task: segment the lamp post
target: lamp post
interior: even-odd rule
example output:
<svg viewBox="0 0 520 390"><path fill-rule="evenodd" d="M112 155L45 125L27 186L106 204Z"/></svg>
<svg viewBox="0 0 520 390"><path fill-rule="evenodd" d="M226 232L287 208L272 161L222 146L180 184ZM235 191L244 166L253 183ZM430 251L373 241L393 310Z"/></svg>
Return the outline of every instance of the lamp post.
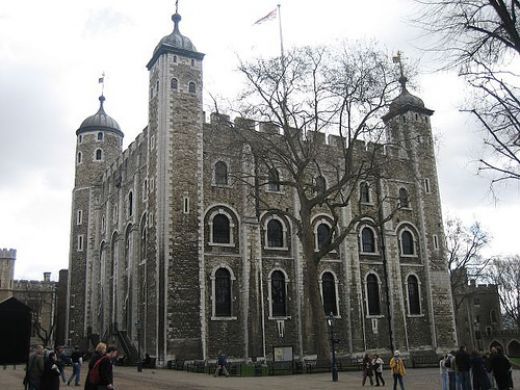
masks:
<svg viewBox="0 0 520 390"><path fill-rule="evenodd" d="M340 342L338 338L337 340L334 336L334 329L335 319L333 313L331 312L327 317L327 321L329 328L329 332L331 345L332 359L332 368L331 366L332 378L333 382L337 382L338 380L338 372L336 358L335 349L335 345Z"/></svg>

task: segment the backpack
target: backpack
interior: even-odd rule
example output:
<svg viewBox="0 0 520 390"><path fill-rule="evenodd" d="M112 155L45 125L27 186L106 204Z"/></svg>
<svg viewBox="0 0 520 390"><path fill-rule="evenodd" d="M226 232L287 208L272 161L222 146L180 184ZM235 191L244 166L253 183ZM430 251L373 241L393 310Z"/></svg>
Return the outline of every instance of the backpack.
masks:
<svg viewBox="0 0 520 390"><path fill-rule="evenodd" d="M450 357L446 357L444 361L444 367L447 368L451 368L451 359Z"/></svg>
<svg viewBox="0 0 520 390"><path fill-rule="evenodd" d="M106 360L106 357L101 357L101 358L97 360L91 370L89 371L88 378L89 383L92 384L97 385L101 381L100 370L100 366L103 360Z"/></svg>

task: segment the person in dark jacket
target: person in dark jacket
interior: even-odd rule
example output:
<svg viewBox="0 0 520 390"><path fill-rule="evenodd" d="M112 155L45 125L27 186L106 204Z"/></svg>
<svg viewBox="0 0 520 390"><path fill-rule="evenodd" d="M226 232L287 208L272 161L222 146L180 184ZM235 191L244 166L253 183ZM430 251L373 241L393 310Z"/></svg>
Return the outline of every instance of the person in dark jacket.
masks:
<svg viewBox="0 0 520 390"><path fill-rule="evenodd" d="M97 386L97 390L113 390L113 371L112 367L113 361L117 358L118 350L116 346L112 345L107 348L105 356L101 358L99 366L100 380Z"/></svg>
<svg viewBox="0 0 520 390"><path fill-rule="evenodd" d="M477 351L473 351L471 355L471 368L473 383L473 390L490 390L491 386L487 372L485 361L481 355Z"/></svg>
<svg viewBox="0 0 520 390"><path fill-rule="evenodd" d="M75 386L79 386L81 370L82 360L82 355L80 351L78 346L76 346L71 356L71 359L73 367L73 372L68 381L67 382L67 386L68 384L69 386L73 379L75 380Z"/></svg>
<svg viewBox="0 0 520 390"><path fill-rule="evenodd" d="M90 383L89 379L90 373L90 372L93 368L96 362L104 356L106 352L107 348L106 344L104 343L98 343L95 350L90 359L88 367L88 371L85 383L85 385L84 389L87 390L97 390L97 385L95 384Z"/></svg>
<svg viewBox="0 0 520 390"><path fill-rule="evenodd" d="M370 384L372 387L373 385L373 379L372 360L367 353L366 355L365 353L362 363L363 364L362 371L362 386L364 386L366 382L367 377L369 378Z"/></svg>
<svg viewBox="0 0 520 390"><path fill-rule="evenodd" d="M61 373L57 361L56 352L50 352L44 366L44 370L42 375L41 380L40 390L59 390L60 384L60 377Z"/></svg>
<svg viewBox="0 0 520 390"><path fill-rule="evenodd" d="M28 370L26 376L26 381L25 381L28 386L28 390L40 390L41 379L44 369L44 349L42 345L37 345L33 354L30 356L28 364Z"/></svg>
<svg viewBox="0 0 520 390"><path fill-rule="evenodd" d="M503 353L502 348L497 348L495 353L492 354L490 358L490 367L493 373L496 383L498 390L505 390L512 389L513 387L511 372L511 363Z"/></svg>
<svg viewBox="0 0 520 390"><path fill-rule="evenodd" d="M461 390L471 390L470 374L471 364L471 359L469 354L466 350L466 346L461 346L459 350L455 356L456 367L457 369L456 374L458 386Z"/></svg>
<svg viewBox="0 0 520 390"><path fill-rule="evenodd" d="M226 367L227 363L227 358L225 354L221 351L219 351L219 352L216 363L216 369L214 373L214 377L216 377L222 372L226 377L230 377Z"/></svg>

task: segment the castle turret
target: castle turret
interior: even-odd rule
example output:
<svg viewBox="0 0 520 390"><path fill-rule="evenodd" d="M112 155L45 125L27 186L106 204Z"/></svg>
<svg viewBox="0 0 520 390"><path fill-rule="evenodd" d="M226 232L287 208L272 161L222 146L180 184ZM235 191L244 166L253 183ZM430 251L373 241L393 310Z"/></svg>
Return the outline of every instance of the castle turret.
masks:
<svg viewBox="0 0 520 390"><path fill-rule="evenodd" d="M202 201L202 61L205 55L198 52L190 39L180 33L179 24L182 17L176 12L172 17L174 25L173 32L161 39L147 65L150 76L149 124L148 128L152 153L149 175L158 184L150 196L150 204L155 203L157 250L159 291L166 291L159 298L157 356L163 361L173 358L193 359L202 354L200 311L200 288L199 271L202 258L199 239ZM175 265L175 272L167 271Z"/></svg>
<svg viewBox="0 0 520 390"><path fill-rule="evenodd" d="M14 249L0 248L0 302L12 296L13 295L12 291L13 287L14 271L16 256L16 250Z"/></svg>
<svg viewBox="0 0 520 390"><path fill-rule="evenodd" d="M76 343L80 341L86 334L87 313L86 309L89 284L87 282L94 259L98 253L89 244L93 245L88 234L95 229L98 218L95 212L100 193L103 173L108 165L122 153L122 142L124 135L118 123L104 111L105 98L102 94L99 98L100 104L98 111L84 120L76 132L77 138L75 184L72 199L69 274L68 301L68 331L66 337Z"/></svg>

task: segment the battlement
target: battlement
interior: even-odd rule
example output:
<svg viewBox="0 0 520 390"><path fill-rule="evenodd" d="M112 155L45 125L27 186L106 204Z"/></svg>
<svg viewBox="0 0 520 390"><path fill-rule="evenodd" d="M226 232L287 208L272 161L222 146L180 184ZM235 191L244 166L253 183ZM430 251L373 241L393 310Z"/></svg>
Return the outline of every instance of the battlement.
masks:
<svg viewBox="0 0 520 390"><path fill-rule="evenodd" d="M15 260L16 260L16 249L9 248L0 248L0 259Z"/></svg>

